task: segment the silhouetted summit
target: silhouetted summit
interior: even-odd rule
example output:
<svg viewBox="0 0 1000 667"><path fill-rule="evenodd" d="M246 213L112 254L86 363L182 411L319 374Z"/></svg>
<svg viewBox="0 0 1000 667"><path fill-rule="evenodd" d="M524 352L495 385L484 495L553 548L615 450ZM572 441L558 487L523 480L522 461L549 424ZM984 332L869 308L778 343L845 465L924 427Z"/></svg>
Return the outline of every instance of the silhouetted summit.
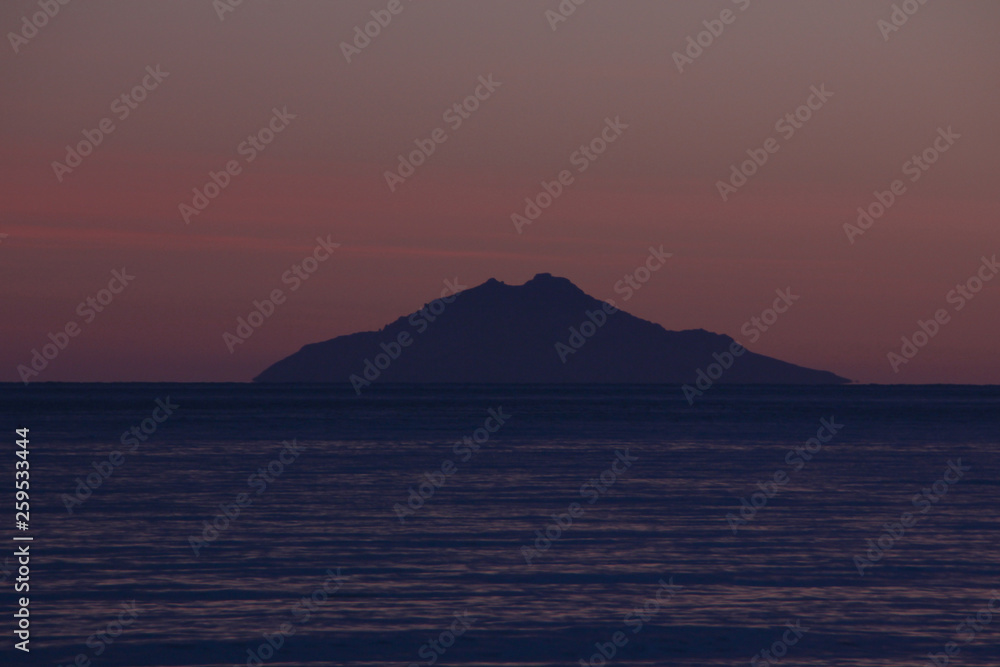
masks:
<svg viewBox="0 0 1000 667"><path fill-rule="evenodd" d="M704 372L720 383L841 384L848 381L826 371L812 370L747 351L732 358L733 338L701 330L669 331L659 325L617 310L588 295L567 279L542 272L520 287L491 279L478 286L432 302L376 332L356 333L305 346L300 351L270 366L254 380L258 382L346 382L361 388L372 382L439 383L695 383Z"/></svg>

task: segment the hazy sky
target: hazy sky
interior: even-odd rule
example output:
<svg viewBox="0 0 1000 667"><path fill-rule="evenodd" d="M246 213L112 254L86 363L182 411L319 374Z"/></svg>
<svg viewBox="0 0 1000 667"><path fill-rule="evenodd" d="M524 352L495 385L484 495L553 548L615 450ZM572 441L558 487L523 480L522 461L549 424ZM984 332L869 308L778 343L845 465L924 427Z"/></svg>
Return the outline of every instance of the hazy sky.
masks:
<svg viewBox="0 0 1000 667"><path fill-rule="evenodd" d="M23 22L41 10L35 0L0 4L0 191L0 275L4 305L0 333L0 381L19 381L17 369L72 320L80 330L34 380L245 380L304 344L378 327L440 295L446 278L471 287L492 277L517 285L541 271L568 277L584 290L669 329L702 328L732 335L755 351L866 382L1000 382L1000 359L996 352L1000 279L990 280L970 301L948 293L971 278L1000 250L998 229L1000 2L960 0L899 3L894 29L892 0L587 1L564 21L554 22L560 1L401 0L399 14L384 13L390 1L286 2L249 0L219 17L223 0L71 1L36 30ZM287 298L269 319L231 354L222 336L276 288ZM624 304L613 287L660 245L674 257ZM574 180L520 235L510 218L565 169ZM911 361L894 372L886 356L943 308L948 320ZM801 297L753 344L740 333L744 323L770 306L779 287ZM436 130L446 138L410 177L390 191L384 174ZM239 173L187 224L179 208L232 160ZM318 236L340 245L295 292L281 275L312 252ZM898 179L905 192L860 236L844 229ZM751 150L768 161L724 202L718 186ZM575 152L601 135L609 118L627 126L593 163ZM374 12L392 20L362 49L343 53ZM124 267L131 279L100 312L86 305ZM86 133L101 142L70 171L55 166ZM720 26L710 44L677 67L691 36ZM270 124L277 131L262 151L242 142ZM937 142L945 151L924 168L907 163ZM811 100L805 122L775 124ZM473 111L444 113L478 91Z"/></svg>

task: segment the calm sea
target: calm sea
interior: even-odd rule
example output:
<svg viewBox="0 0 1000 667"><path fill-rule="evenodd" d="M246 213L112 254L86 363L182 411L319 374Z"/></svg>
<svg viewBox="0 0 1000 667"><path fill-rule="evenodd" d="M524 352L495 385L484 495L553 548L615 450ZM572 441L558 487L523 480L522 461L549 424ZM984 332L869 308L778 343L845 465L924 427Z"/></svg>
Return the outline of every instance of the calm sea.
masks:
<svg viewBox="0 0 1000 667"><path fill-rule="evenodd" d="M4 609L0 663L40 665L581 665L745 665L772 662L788 665L917 666L955 642L952 664L996 666L1000 655L1000 387L714 387L690 406L678 387L373 387L361 397L337 387L224 384L37 384L0 386L4 433ZM30 428L30 528L14 530L15 428ZM15 598L30 594L30 654L13 650ZM13 593L17 570L14 535L30 535L30 593Z"/></svg>

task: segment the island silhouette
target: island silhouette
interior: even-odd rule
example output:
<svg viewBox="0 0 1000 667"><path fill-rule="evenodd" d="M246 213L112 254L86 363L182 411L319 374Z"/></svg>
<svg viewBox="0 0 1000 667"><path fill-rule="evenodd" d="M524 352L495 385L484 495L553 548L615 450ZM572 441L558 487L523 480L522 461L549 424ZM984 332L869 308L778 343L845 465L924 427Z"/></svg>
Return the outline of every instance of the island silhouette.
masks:
<svg viewBox="0 0 1000 667"><path fill-rule="evenodd" d="M842 384L851 382L830 372L806 368L749 351L729 336L701 330L672 331L632 315L585 293L568 279L541 272L523 285L509 285L494 279L464 291L437 299L377 331L359 332L308 345L264 370L253 381L265 383L350 383L358 393L375 383L575 383L696 384L703 389L713 384Z"/></svg>

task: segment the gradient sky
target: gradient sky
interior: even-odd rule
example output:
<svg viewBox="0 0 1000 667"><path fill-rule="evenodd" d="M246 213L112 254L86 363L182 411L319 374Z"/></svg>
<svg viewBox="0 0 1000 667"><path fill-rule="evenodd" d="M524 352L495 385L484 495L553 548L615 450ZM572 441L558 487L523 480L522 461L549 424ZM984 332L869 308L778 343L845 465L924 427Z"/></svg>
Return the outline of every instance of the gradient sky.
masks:
<svg viewBox="0 0 1000 667"><path fill-rule="evenodd" d="M516 285L543 271L567 277L597 298L615 297L613 285L643 262L652 244L675 255L623 308L671 329L702 328L742 338L742 324L768 307L777 288L789 287L802 298L750 349L864 382L1000 383L997 339L1000 280L991 282L958 313L945 297L1000 249L998 230L1000 3L967 0L929 1L886 40L877 24L893 13L891 0L776 0L679 2L590 0L553 31L545 15L559 1L402 0L403 11L348 64L340 45L389 2L245 2L221 20L208 0L90 1L68 4L15 53L6 36L0 52L0 275L4 305L0 331L0 381L18 381L17 368L71 319L83 327L37 381L243 381L307 343L380 326L438 296L447 278L472 287L492 277ZM221 335L281 282L282 273L310 252L320 234L343 245L232 355ZM630 128L520 236L509 217L569 164L571 154L617 115ZM237 154L238 144L267 123L275 106L298 116L201 214L185 225L177 206ZM51 165L111 112L109 105L157 65L170 75L60 184ZM910 363L894 374L885 356L942 307L952 319ZM440 126L449 138L396 192L389 192L383 173ZM715 184L772 135L781 149L725 203ZM908 190L853 246L842 228L897 178ZM122 266L137 279L90 324L75 310ZM726 8L736 19L681 74L672 56ZM913 184L900 169L949 125L962 138ZM821 84L835 95L787 141L774 124ZM441 115L489 74L503 84L455 131ZM0 6L2 32L21 30L23 16L39 11L34 1L7 1Z"/></svg>

